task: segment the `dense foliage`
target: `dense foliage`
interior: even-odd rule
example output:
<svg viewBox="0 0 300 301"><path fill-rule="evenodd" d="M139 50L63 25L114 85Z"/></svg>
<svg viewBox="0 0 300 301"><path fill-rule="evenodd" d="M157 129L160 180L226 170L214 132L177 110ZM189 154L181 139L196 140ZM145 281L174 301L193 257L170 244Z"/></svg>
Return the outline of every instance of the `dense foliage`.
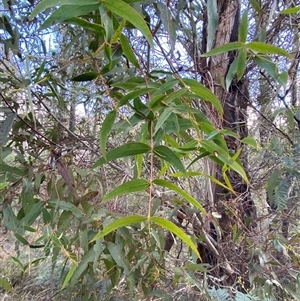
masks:
<svg viewBox="0 0 300 301"><path fill-rule="evenodd" d="M0 30L1 38L0 81L1 88L0 177L0 198L3 227L15 236L15 254L10 255L23 277L34 264L45 268L51 260L51 279L59 279L55 299L68 293L76 300L108 300L115 294L122 299L185 300L196 298L206 300L300 300L299 247L299 223L300 105L298 97L298 53L299 43L297 17L300 6L282 1L261 0L241 1L218 0L198 1L172 0L74 0L10 1L2 0ZM12 281L2 273L0 284L9 295L15 293Z"/></svg>

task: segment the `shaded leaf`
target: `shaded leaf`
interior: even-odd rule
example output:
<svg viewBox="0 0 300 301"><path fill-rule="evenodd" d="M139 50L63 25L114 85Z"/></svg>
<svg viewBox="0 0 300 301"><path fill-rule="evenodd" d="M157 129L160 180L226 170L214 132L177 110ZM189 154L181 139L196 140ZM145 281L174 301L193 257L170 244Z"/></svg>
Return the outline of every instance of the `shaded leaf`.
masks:
<svg viewBox="0 0 300 301"><path fill-rule="evenodd" d="M180 228L170 221L160 217L152 216L154 217L150 217L150 220L160 226L176 235L179 238L191 248L196 254L200 259L202 261L201 257L198 251L196 246L188 235Z"/></svg>
<svg viewBox="0 0 300 301"><path fill-rule="evenodd" d="M150 185L150 183L144 179L136 179L124 183L120 185L111 191L103 198L102 202L105 202L109 200L118 196L134 192L145 191Z"/></svg>
<svg viewBox="0 0 300 301"><path fill-rule="evenodd" d="M102 152L104 158L106 159L106 146L107 140L115 121L117 113L115 110L114 110L107 114L107 115L105 119L102 124L100 131L100 148Z"/></svg>
<svg viewBox="0 0 300 301"><path fill-rule="evenodd" d="M123 1L119 0L113 0L115 1L107 0L101 0L100 2L102 3L104 7L113 13L127 20L132 24L139 30L142 32L150 45L153 46L152 34L147 24L142 16L134 9L128 4Z"/></svg>
<svg viewBox="0 0 300 301"><path fill-rule="evenodd" d="M139 63L130 45L126 36L122 34L121 34L120 38L121 46L125 56L126 56L129 61L130 62L136 67L139 69L140 68Z"/></svg>
<svg viewBox="0 0 300 301"><path fill-rule="evenodd" d="M101 238L107 235L117 229L123 227L134 224L139 223L140 223L147 220L147 217L135 215L130 216L124 217L118 219L114 221L108 225L99 233L92 238L91 242Z"/></svg>
<svg viewBox="0 0 300 301"><path fill-rule="evenodd" d="M267 54L276 54L288 57L288 58L292 58L292 57L288 52L281 48L274 45L269 44L262 42L251 42L246 44L246 47L251 50L255 52Z"/></svg>
<svg viewBox="0 0 300 301"><path fill-rule="evenodd" d="M181 196L188 202L191 204L201 212L205 215L207 215L206 211L203 207L198 201L185 191L180 188L176 185L166 180L160 179L155 179L154 181L153 179L153 184L155 184L159 186L168 188L179 194Z"/></svg>
<svg viewBox="0 0 300 301"><path fill-rule="evenodd" d="M90 81L96 79L98 77L98 73L94 72L86 72L88 73L84 73L79 75L72 78L71 81L79 82Z"/></svg>
<svg viewBox="0 0 300 301"><path fill-rule="evenodd" d="M13 287L8 283L10 282L7 282L4 278L0 277L0 286L4 288L6 291L13 292Z"/></svg>
<svg viewBox="0 0 300 301"><path fill-rule="evenodd" d="M133 142L131 143L125 144L119 147L114 149L106 154L106 158L103 157L98 160L93 166L93 168L95 168L104 164L110 161L120 158L129 156L133 156L139 154L145 153L149 151L151 149L150 146L144 143L137 142Z"/></svg>
<svg viewBox="0 0 300 301"><path fill-rule="evenodd" d="M164 160L168 162L182 172L185 172L185 169L181 161L171 149L165 146L161 145L154 147L154 153L158 156Z"/></svg>
<svg viewBox="0 0 300 301"><path fill-rule="evenodd" d="M73 262L66 276L62 285L61 291L62 290L66 287L73 275L76 269L77 265L75 262Z"/></svg>

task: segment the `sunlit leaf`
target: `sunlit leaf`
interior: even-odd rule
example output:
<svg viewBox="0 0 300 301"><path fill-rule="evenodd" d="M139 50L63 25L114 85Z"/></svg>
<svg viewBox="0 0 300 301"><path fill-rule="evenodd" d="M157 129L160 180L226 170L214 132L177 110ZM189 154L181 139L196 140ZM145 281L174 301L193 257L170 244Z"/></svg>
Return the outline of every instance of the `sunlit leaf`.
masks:
<svg viewBox="0 0 300 301"><path fill-rule="evenodd" d="M298 13L300 10L300 6L294 6L296 7L292 7L281 11L280 13L283 14L291 14Z"/></svg>
<svg viewBox="0 0 300 301"><path fill-rule="evenodd" d="M242 143L249 145L255 148L257 148L257 143L255 139L251 137L246 137L242 139L241 142Z"/></svg>
<svg viewBox="0 0 300 301"><path fill-rule="evenodd" d="M5 290L9 292L13 292L13 287L8 283L10 282L7 282L4 278L0 277L0 286L5 289Z"/></svg>
<svg viewBox="0 0 300 301"><path fill-rule="evenodd" d="M66 276L62 285L61 291L62 290L66 287L73 275L76 269L77 265L77 263L73 262Z"/></svg>

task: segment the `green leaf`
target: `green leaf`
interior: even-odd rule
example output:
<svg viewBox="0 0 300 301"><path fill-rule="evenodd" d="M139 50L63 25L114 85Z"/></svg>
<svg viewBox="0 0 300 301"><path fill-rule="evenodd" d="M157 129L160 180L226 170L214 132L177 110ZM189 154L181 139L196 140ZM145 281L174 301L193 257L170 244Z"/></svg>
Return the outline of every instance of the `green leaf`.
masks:
<svg viewBox="0 0 300 301"><path fill-rule="evenodd" d="M188 86L189 86L191 91L195 94L202 99L209 101L218 111L221 114L223 114L223 108L220 102L216 96L207 88L195 80L191 79L183 79L182 81Z"/></svg>
<svg viewBox="0 0 300 301"><path fill-rule="evenodd" d="M13 113L14 112L9 112L6 117L4 121L1 121L0 126L0 147L4 146L8 140L8 136L10 131L12 127L17 114Z"/></svg>
<svg viewBox="0 0 300 301"><path fill-rule="evenodd" d="M115 244L111 242L110 241L107 245L107 248L110 254L118 266L124 269L125 275L129 275L130 270L130 266L129 262L124 253L120 245Z"/></svg>
<svg viewBox="0 0 300 301"><path fill-rule="evenodd" d="M104 7L113 13L127 20L143 33L148 42L152 47L153 45L152 34L147 24L142 16L134 9L128 4L123 1L119 0L113 0L115 1L107 0L100 0Z"/></svg>
<svg viewBox="0 0 300 301"><path fill-rule="evenodd" d="M52 199L47 202L52 208L59 208L59 209L72 212L76 218L80 219L82 217L82 213L80 211L73 203L69 202L62 201L58 199Z"/></svg>
<svg viewBox="0 0 300 301"><path fill-rule="evenodd" d="M10 183L11 182L4 182L0 183L0 192L7 187Z"/></svg>
<svg viewBox="0 0 300 301"><path fill-rule="evenodd" d="M293 58L292 57L288 52L281 48L273 45L261 42L251 42L246 44L246 47L251 50L258 53L271 54L276 54L284 56L289 58Z"/></svg>
<svg viewBox="0 0 300 301"><path fill-rule="evenodd" d="M105 119L102 124L100 131L100 148L102 152L104 158L106 159L106 146L107 140L115 121L117 113L115 110L114 110L107 114L107 115Z"/></svg>
<svg viewBox="0 0 300 301"><path fill-rule="evenodd" d="M300 10L300 6L294 6L296 7L292 7L281 11L280 13L283 14L291 14L298 13Z"/></svg>
<svg viewBox="0 0 300 301"><path fill-rule="evenodd" d="M231 63L228 71L226 76L225 87L226 85L226 90L228 91L233 79L234 79L235 76L237 72L238 62L238 58L235 58L233 62Z"/></svg>
<svg viewBox="0 0 300 301"><path fill-rule="evenodd" d="M244 180L248 183L249 183L249 181L243 167L230 157L229 153L228 153L222 148L212 141L208 140L202 140L201 143L204 148L218 159L220 160L233 170L240 174Z"/></svg>
<svg viewBox="0 0 300 301"><path fill-rule="evenodd" d="M164 109L162 113L159 117L155 126L153 134L154 136L157 132L157 131L161 129L166 121L170 116L172 113L174 109L173 107L169 107L165 109Z"/></svg>
<svg viewBox="0 0 300 301"><path fill-rule="evenodd" d="M88 14L89 13L99 8L100 7L100 3L90 5L85 3L81 2L81 4L75 5L63 5L53 12L50 17L46 19L44 23L41 25L40 29L44 29L54 24L55 23L60 23L68 19L82 15Z"/></svg>
<svg viewBox="0 0 300 301"><path fill-rule="evenodd" d="M26 245L30 245L30 244L23 236L18 233L14 233L14 235L17 239L19 241L23 244Z"/></svg>
<svg viewBox="0 0 300 301"><path fill-rule="evenodd" d="M4 278L0 277L0 286L4 288L6 291L13 292L13 288Z"/></svg>
<svg viewBox="0 0 300 301"><path fill-rule="evenodd" d="M272 77L276 80L278 75L278 69L276 64L272 62L271 58L270 58L267 56L255 56L254 59L255 62L262 68Z"/></svg>
<svg viewBox="0 0 300 301"><path fill-rule="evenodd" d="M88 73L84 73L79 75L72 78L71 81L79 82L90 81L91 81L97 78L98 77L98 73L94 72L86 72Z"/></svg>
<svg viewBox="0 0 300 301"><path fill-rule="evenodd" d="M109 200L118 196L134 192L145 191L150 185L150 183L144 179L136 179L124 183L117 187L111 191L103 198L102 202L105 202Z"/></svg>
<svg viewBox="0 0 300 301"><path fill-rule="evenodd" d="M78 17L73 17L75 18L67 19L65 22L69 24L74 24L79 26L85 29L96 32L96 33L100 33L104 34L105 30L103 26L99 24L93 23L86 20Z"/></svg>
<svg viewBox="0 0 300 301"><path fill-rule="evenodd" d="M34 9L31 14L30 17L31 20L41 12L44 11L49 8L58 6L67 5L78 5L83 3L83 1L81 0L44 0L40 2L39 2ZM86 5L91 5L100 3L98 1L98 0L85 0L84 3Z"/></svg>
<svg viewBox="0 0 300 301"><path fill-rule="evenodd" d="M214 39L215 39L215 35L218 23L218 17L219 19L218 13L217 0L209 0L211 1L207 1L207 41L206 51L210 51L213 45Z"/></svg>
<svg viewBox="0 0 300 301"><path fill-rule="evenodd" d="M243 77L246 66L247 54L247 52L245 48L241 48L238 54L237 59L237 80L239 81Z"/></svg>
<svg viewBox="0 0 300 301"><path fill-rule="evenodd" d="M245 10L241 19L238 31L238 38L239 42L241 42L245 43L246 41L247 36L248 32L248 10Z"/></svg>
<svg viewBox="0 0 300 301"><path fill-rule="evenodd" d="M131 62L136 68L140 69L139 63L130 45L126 36L122 34L121 34L120 38L121 46L125 56L126 56L130 63Z"/></svg>
<svg viewBox="0 0 300 301"><path fill-rule="evenodd" d="M201 212L205 215L207 215L206 211L200 203L194 198L189 194L180 188L176 185L166 180L160 179L155 179L154 181L153 179L153 184L155 184L159 186L168 188L179 194L181 196Z"/></svg>
<svg viewBox="0 0 300 301"><path fill-rule="evenodd" d="M255 148L257 148L257 143L255 139L251 137L246 137L242 139L241 142L242 143L249 145Z"/></svg>
<svg viewBox="0 0 300 301"><path fill-rule="evenodd" d="M66 287L73 275L76 269L77 265L75 262L73 262L64 280L61 290L62 290Z"/></svg>
<svg viewBox="0 0 300 301"><path fill-rule="evenodd" d="M123 97L122 97L117 106L120 107L128 103L128 101L133 99L144 94L157 90L153 88L142 88L135 91L129 93Z"/></svg>
<svg viewBox="0 0 300 301"><path fill-rule="evenodd" d="M168 162L182 172L185 172L185 169L181 161L171 149L165 146L161 145L154 147L154 153L158 156L164 160Z"/></svg>
<svg viewBox="0 0 300 301"><path fill-rule="evenodd" d="M286 88L288 81L289 78L288 73L289 72L285 71L283 72L278 74L277 81L285 88Z"/></svg>
<svg viewBox="0 0 300 301"><path fill-rule="evenodd" d="M208 57L210 56L222 54L230 51L237 50L243 47L244 45L244 43L240 42L231 42L216 48L206 53L201 55L201 57Z"/></svg>
<svg viewBox="0 0 300 301"><path fill-rule="evenodd" d="M119 147L114 149L106 154L106 158L103 157L98 160L93 166L93 168L95 168L104 164L110 161L120 158L129 156L133 156L139 154L145 153L151 150L150 146L144 143L137 142L133 142L131 143L125 144Z"/></svg>
<svg viewBox="0 0 300 301"><path fill-rule="evenodd" d="M91 242L101 238L105 236L119 228L134 224L143 222L147 220L147 217L135 215L131 215L133 216L129 216L121 218L120 218L114 221L105 227L101 232L94 236Z"/></svg>
<svg viewBox="0 0 300 301"><path fill-rule="evenodd" d="M201 257L196 246L188 235L180 228L170 221L160 217L152 216L154 217L150 217L150 220L156 224L173 233L174 234L190 247L196 254L200 259L202 261Z"/></svg>
<svg viewBox="0 0 300 301"><path fill-rule="evenodd" d="M261 9L260 5L257 0L250 0L250 2L253 8L260 14L261 14Z"/></svg>

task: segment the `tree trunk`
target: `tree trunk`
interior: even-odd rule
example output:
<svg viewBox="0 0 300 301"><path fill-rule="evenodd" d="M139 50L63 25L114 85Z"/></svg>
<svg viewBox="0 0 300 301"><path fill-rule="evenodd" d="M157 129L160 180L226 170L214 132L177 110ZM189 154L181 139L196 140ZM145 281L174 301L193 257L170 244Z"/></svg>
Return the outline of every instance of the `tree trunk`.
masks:
<svg viewBox="0 0 300 301"><path fill-rule="evenodd" d="M212 219L209 224L211 237L217 242L219 257L211 253L205 244L199 244L199 249L204 261L212 265L213 267L211 274L214 284L223 285L235 285L240 277L247 282L247 254L239 247L235 246L231 238L233 226L246 231L250 221L255 215L255 208L253 202L250 200L247 185L236 172L230 171L227 175L237 195L231 193L207 179L206 195L207 207L211 212L218 212L221 217L217 222ZM206 63L206 68L208 76L204 76L203 83L218 97L222 104L224 111L223 119L212 107L207 107L207 113L214 126L218 129L227 128L239 134L239 139L227 136L225 139L229 150L234 153L241 147L240 140L247 136L247 123L248 82L245 77L238 81L234 79L227 92L224 88L226 75L229 69L230 65L234 59L235 53L231 52L218 55L210 58L208 63L206 59L201 62L202 68ZM218 3L218 21L213 48L238 40L238 30L240 14L240 5L239 1L221 0ZM222 182L223 180L222 168L211 161L206 161L206 170L210 175ZM240 157L245 169L247 169L247 153L243 150ZM207 24L208 16L205 17L203 29L203 36L207 38ZM203 52L206 52L206 45L202 44Z"/></svg>

